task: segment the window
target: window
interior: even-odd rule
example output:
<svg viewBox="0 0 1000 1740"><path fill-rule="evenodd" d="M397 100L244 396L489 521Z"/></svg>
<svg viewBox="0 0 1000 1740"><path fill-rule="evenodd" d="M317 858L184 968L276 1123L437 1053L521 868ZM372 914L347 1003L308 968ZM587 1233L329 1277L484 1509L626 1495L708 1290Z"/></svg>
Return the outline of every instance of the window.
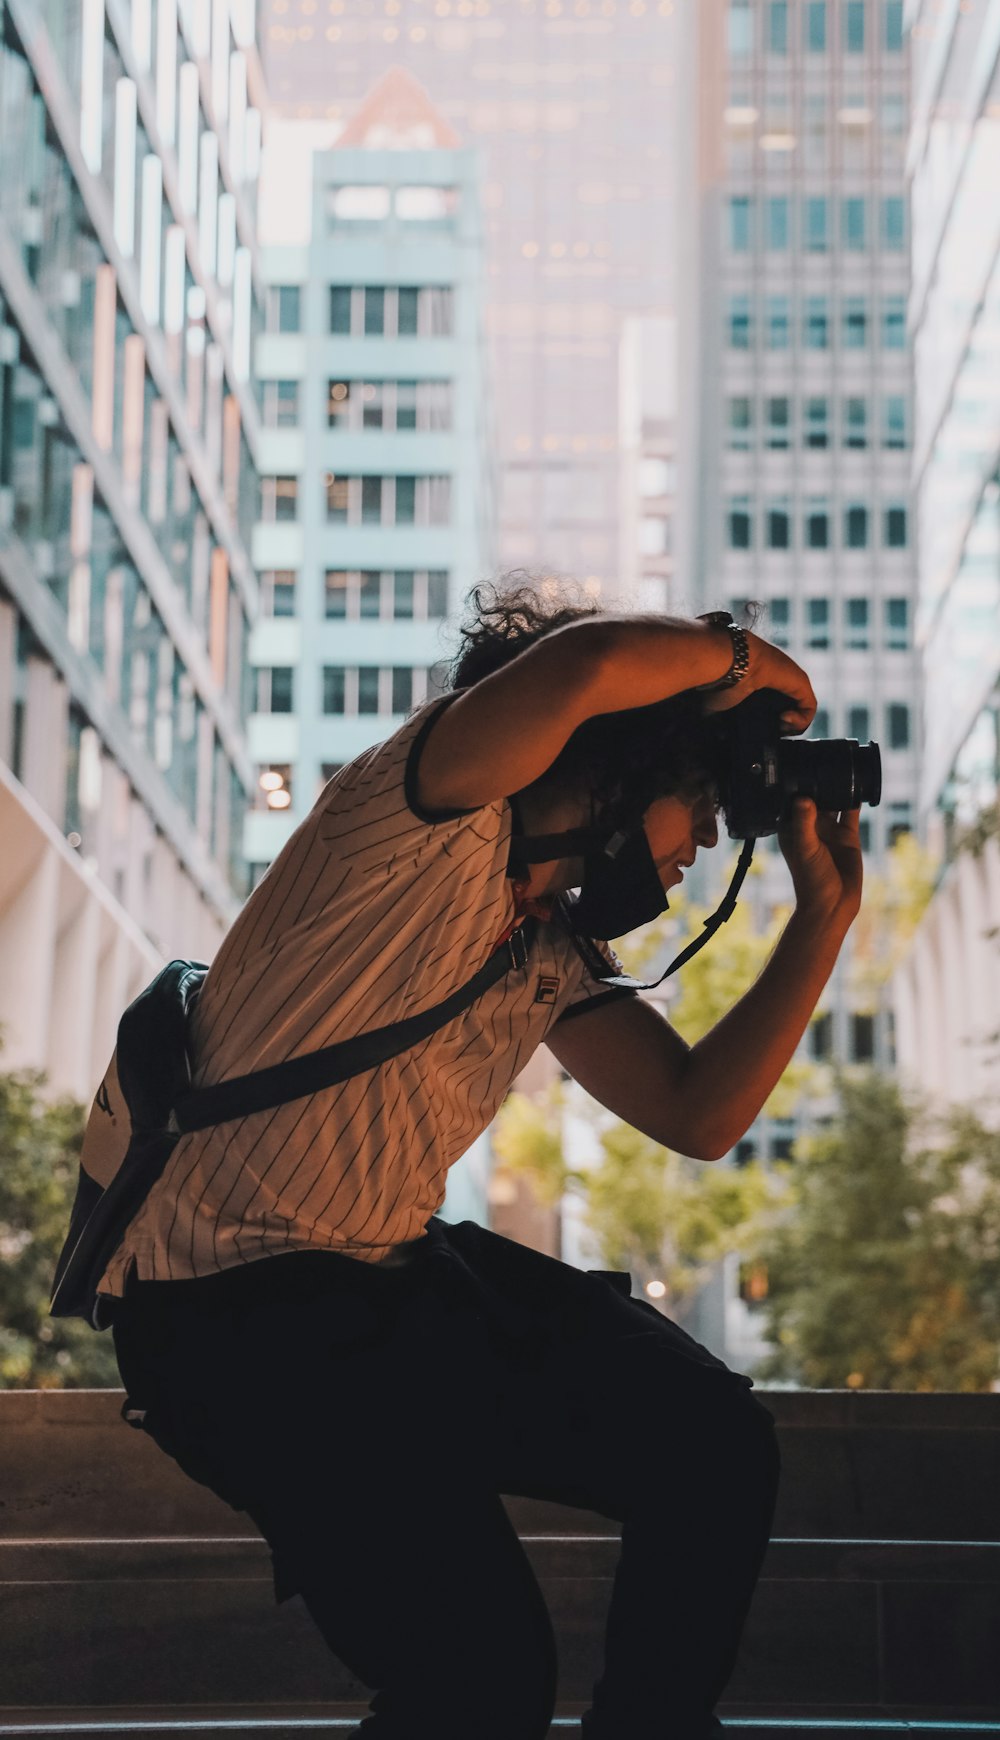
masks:
<svg viewBox="0 0 1000 1740"><path fill-rule="evenodd" d="M886 51L890 53L903 52L903 0L885 0L884 13L884 33L883 40Z"/></svg>
<svg viewBox="0 0 1000 1740"><path fill-rule="evenodd" d="M770 0L768 11L768 36L767 45L770 53L784 55L788 54L788 7L787 0Z"/></svg>
<svg viewBox="0 0 1000 1740"><path fill-rule="evenodd" d="M805 549L810 550L830 550L830 506L822 496L812 496L805 512Z"/></svg>
<svg viewBox="0 0 1000 1740"><path fill-rule="evenodd" d="M344 667L324 666L322 673L322 710L325 715L343 715L346 709L346 671Z"/></svg>
<svg viewBox="0 0 1000 1740"><path fill-rule="evenodd" d="M829 444L829 400L824 396L810 396L805 403L805 445L808 449L825 450Z"/></svg>
<svg viewBox="0 0 1000 1740"><path fill-rule="evenodd" d="M355 613L358 619L367 620L377 620L382 614L381 608L382 576L380 571L363 571L358 574L357 601L357 609Z"/></svg>
<svg viewBox="0 0 1000 1740"><path fill-rule="evenodd" d="M824 707L818 707L808 733L810 737L817 739L829 738L830 730L830 717L828 709Z"/></svg>
<svg viewBox="0 0 1000 1740"><path fill-rule="evenodd" d="M325 577L325 616L329 619L346 619L348 612L347 607L348 587L350 576L344 571L327 570Z"/></svg>
<svg viewBox="0 0 1000 1740"><path fill-rule="evenodd" d="M849 1018L850 1044L850 1055L852 1061L860 1064L873 1062L875 1054L875 1019L872 1014L862 1013L852 1013Z"/></svg>
<svg viewBox="0 0 1000 1740"><path fill-rule="evenodd" d="M296 575L294 571L264 571L260 578L261 615L270 618L295 616Z"/></svg>
<svg viewBox="0 0 1000 1740"><path fill-rule="evenodd" d="M808 196L805 200L805 226L806 250L814 252L825 252L828 247L828 203L825 196Z"/></svg>
<svg viewBox="0 0 1000 1740"><path fill-rule="evenodd" d="M297 515L297 499L298 481L296 477L283 476L279 477L265 477L261 477L261 518L264 522L271 523L275 521L293 521Z"/></svg>
<svg viewBox="0 0 1000 1740"><path fill-rule="evenodd" d="M907 444L906 398L900 395L887 395L882 402L882 448L887 449L905 449Z"/></svg>
<svg viewBox="0 0 1000 1740"><path fill-rule="evenodd" d="M768 197L765 203L766 230L765 235L765 247L771 251L786 251L789 245L789 198L784 195Z"/></svg>
<svg viewBox="0 0 1000 1740"><path fill-rule="evenodd" d="M361 524L380 524L382 520L383 498L383 479L379 476L363 476L361 480Z"/></svg>
<svg viewBox="0 0 1000 1740"><path fill-rule="evenodd" d="M365 336L383 336L386 331L385 315L386 291L383 287L368 286L363 293L364 312L363 331Z"/></svg>
<svg viewBox="0 0 1000 1740"><path fill-rule="evenodd" d="M872 834L871 819L867 816L861 816L859 823L859 843L863 853L870 851L872 843Z"/></svg>
<svg viewBox="0 0 1000 1740"><path fill-rule="evenodd" d="M846 53L863 53L865 49L865 7L864 0L844 0L843 15L843 46Z"/></svg>
<svg viewBox="0 0 1000 1740"><path fill-rule="evenodd" d="M868 443L868 402L864 396L849 396L843 402L843 424L842 439L844 448L856 450L866 450Z"/></svg>
<svg viewBox="0 0 1000 1740"><path fill-rule="evenodd" d="M409 712L413 704L413 671L408 667L393 667L391 673L391 712L395 715Z"/></svg>
<svg viewBox="0 0 1000 1740"><path fill-rule="evenodd" d="M327 387L327 426L345 428L349 426L351 419L351 382L330 380Z"/></svg>
<svg viewBox="0 0 1000 1740"><path fill-rule="evenodd" d="M750 297L743 293L730 295L728 311L728 342L730 348L747 350L751 346L752 338Z"/></svg>
<svg viewBox="0 0 1000 1740"><path fill-rule="evenodd" d="M824 295L813 295L806 298L804 325L804 342L808 349L827 350L829 342L829 309L828 298Z"/></svg>
<svg viewBox="0 0 1000 1740"><path fill-rule="evenodd" d="M297 333L301 331L301 287L293 285L277 285L268 287L266 303L266 330L270 333Z"/></svg>
<svg viewBox="0 0 1000 1740"><path fill-rule="evenodd" d="M414 524L416 515L416 478L412 476L398 476L396 480L395 501L395 524Z"/></svg>
<svg viewBox="0 0 1000 1740"><path fill-rule="evenodd" d="M866 348L868 340L868 317L867 300L863 297L846 297L842 304L842 345L846 348Z"/></svg>
<svg viewBox="0 0 1000 1740"><path fill-rule="evenodd" d="M748 56L752 51L753 43L753 15L751 9L750 0L730 0L728 23L728 45L730 54L736 57Z"/></svg>
<svg viewBox="0 0 1000 1740"><path fill-rule="evenodd" d="M671 465L668 459L652 456L640 460L638 468L638 483L640 495L644 498L661 497L667 495L675 485Z"/></svg>
<svg viewBox="0 0 1000 1740"><path fill-rule="evenodd" d="M885 600L885 644L888 650L909 650L909 600L905 597L891 597Z"/></svg>
<svg viewBox="0 0 1000 1740"><path fill-rule="evenodd" d="M902 196L893 195L883 197L881 204L881 241L883 249L890 251L902 251L906 244L906 227L905 202Z"/></svg>
<svg viewBox="0 0 1000 1740"><path fill-rule="evenodd" d="M368 382L360 384L360 397L362 414L361 421L363 428L382 428L384 423L385 403L385 384L381 382Z"/></svg>
<svg viewBox="0 0 1000 1740"><path fill-rule="evenodd" d="M842 246L849 251L863 251L866 247L866 199L860 196L849 196L842 199L841 208L841 234Z"/></svg>
<svg viewBox="0 0 1000 1740"><path fill-rule="evenodd" d="M772 597L767 607L767 620L768 626L765 633L774 645L786 649L790 643L790 600L786 597Z"/></svg>
<svg viewBox="0 0 1000 1740"><path fill-rule="evenodd" d="M806 48L808 53L822 53L826 51L827 41L827 11L826 0L807 0L806 11Z"/></svg>
<svg viewBox="0 0 1000 1740"><path fill-rule="evenodd" d="M765 520L766 534L766 548L787 550L790 545L790 517L787 498L777 498L767 504Z"/></svg>
<svg viewBox="0 0 1000 1740"><path fill-rule="evenodd" d="M729 247L732 252L745 252L749 250L752 242L751 233L751 218L752 206L750 196L730 196L729 201Z"/></svg>
<svg viewBox="0 0 1000 1740"><path fill-rule="evenodd" d="M913 832L913 806L908 800L896 800L888 803L888 842L890 846L895 845L902 836Z"/></svg>
<svg viewBox="0 0 1000 1740"><path fill-rule="evenodd" d="M383 222L388 218L390 210L390 193L388 187L369 184L330 186L326 191L326 207L329 218L335 222L372 225Z"/></svg>
<svg viewBox="0 0 1000 1740"><path fill-rule="evenodd" d="M731 452L745 452L750 449L751 439L751 409L754 401L744 395L729 400L729 446Z"/></svg>
<svg viewBox="0 0 1000 1740"><path fill-rule="evenodd" d="M787 450L790 444L789 436L790 430L790 402L787 396L768 397L766 402L767 410L767 422L766 445L769 450Z"/></svg>
<svg viewBox="0 0 1000 1740"><path fill-rule="evenodd" d="M811 1053L815 1061L827 1061L832 1055L832 1015L830 1011L825 1011L812 1019L809 1028Z"/></svg>
<svg viewBox="0 0 1000 1740"><path fill-rule="evenodd" d="M736 496L730 498L728 510L728 542L731 549L743 550L751 548L752 534L751 516L748 496Z"/></svg>
<svg viewBox="0 0 1000 1740"><path fill-rule="evenodd" d="M328 523L346 524L348 520L349 494L349 478L327 472L325 480L326 506L326 516Z"/></svg>
<svg viewBox="0 0 1000 1740"><path fill-rule="evenodd" d="M295 380L271 380L262 383L262 411L264 428L294 427L298 421L299 399L299 383Z"/></svg>
<svg viewBox="0 0 1000 1740"><path fill-rule="evenodd" d="M397 336L416 336L418 331L419 301L417 288L407 287L398 290L397 319Z"/></svg>
<svg viewBox="0 0 1000 1740"><path fill-rule="evenodd" d="M329 330L332 335L349 335L351 331L352 291L349 286L331 286L329 294Z"/></svg>
<svg viewBox="0 0 1000 1740"><path fill-rule="evenodd" d="M883 511L883 547L897 549L906 548L908 539L907 508L902 504L890 504Z"/></svg>
<svg viewBox="0 0 1000 1740"><path fill-rule="evenodd" d="M884 298L882 306L882 347L886 349L904 349L906 342L906 305L905 298L901 296L892 296Z"/></svg>
<svg viewBox="0 0 1000 1740"><path fill-rule="evenodd" d="M850 504L844 510L844 544L847 549L867 549L869 536L868 524L869 520L868 507L862 504Z"/></svg>
<svg viewBox="0 0 1000 1740"><path fill-rule="evenodd" d="M829 600L825 598L811 598L806 600L806 644L809 649L818 650L828 649L830 644L829 622L830 614ZM824 734L816 730L817 735Z"/></svg>
<svg viewBox="0 0 1000 1740"><path fill-rule="evenodd" d="M328 618L343 620L393 620L402 621L439 619L448 614L448 570L343 571L327 570L325 578L326 594L325 613Z"/></svg>
<svg viewBox="0 0 1000 1740"><path fill-rule="evenodd" d="M671 521L663 515L645 515L640 519L638 529L638 547L641 554L652 556L659 556L670 552L671 545Z"/></svg>
<svg viewBox="0 0 1000 1740"><path fill-rule="evenodd" d="M392 598L392 615L394 620L413 620L415 613L415 571L396 571L390 575Z"/></svg>
<svg viewBox="0 0 1000 1740"><path fill-rule="evenodd" d="M847 709L846 724L847 738L855 740L860 744L866 743L870 737L870 710L865 704L854 704Z"/></svg>
<svg viewBox="0 0 1000 1740"><path fill-rule="evenodd" d="M790 342L790 323L789 300L788 295L770 295L767 299L767 348L771 350L788 350Z"/></svg>
<svg viewBox="0 0 1000 1740"><path fill-rule="evenodd" d="M825 172L828 166L828 145L827 115L828 101L825 91L806 91L803 100L804 151L805 164L809 168Z"/></svg>
<svg viewBox="0 0 1000 1740"><path fill-rule="evenodd" d="M867 650L870 644L869 633L869 601L867 597L856 596L845 599L845 644L847 648L857 650Z"/></svg>
<svg viewBox="0 0 1000 1740"><path fill-rule="evenodd" d="M357 710L359 715L377 714L379 710L379 667L359 667L357 672L358 688Z"/></svg>
<svg viewBox="0 0 1000 1740"><path fill-rule="evenodd" d="M427 572L427 616L432 619L445 617L448 613L448 573L444 570Z"/></svg>
<svg viewBox="0 0 1000 1740"><path fill-rule="evenodd" d="M262 667L257 670L256 712L271 714L293 712L293 690L294 668L286 666L278 667Z"/></svg>
<svg viewBox="0 0 1000 1740"><path fill-rule="evenodd" d="M904 750L910 748L910 709L906 703L889 703L886 709L886 732L889 748L895 750Z"/></svg>

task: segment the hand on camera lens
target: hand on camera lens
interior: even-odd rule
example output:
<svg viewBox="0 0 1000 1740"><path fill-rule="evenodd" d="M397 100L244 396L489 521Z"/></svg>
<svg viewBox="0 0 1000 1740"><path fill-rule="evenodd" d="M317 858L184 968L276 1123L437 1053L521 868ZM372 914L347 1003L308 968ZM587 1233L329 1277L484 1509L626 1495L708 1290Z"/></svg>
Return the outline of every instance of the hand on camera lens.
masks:
<svg viewBox="0 0 1000 1740"><path fill-rule="evenodd" d="M782 650L748 631L749 668L744 679L730 688L708 692L704 704L706 713L725 711L737 706L753 692L765 689L775 690L788 697L788 707L781 717L782 734L800 733L808 729L816 713L817 701L810 679L804 670Z"/></svg>

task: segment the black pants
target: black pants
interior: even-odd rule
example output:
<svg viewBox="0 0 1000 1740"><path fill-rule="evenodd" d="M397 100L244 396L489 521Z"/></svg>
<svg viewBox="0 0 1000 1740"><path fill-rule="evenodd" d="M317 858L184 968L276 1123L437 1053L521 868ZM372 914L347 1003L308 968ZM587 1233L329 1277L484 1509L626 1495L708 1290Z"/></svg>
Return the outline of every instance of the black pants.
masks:
<svg viewBox="0 0 1000 1740"><path fill-rule="evenodd" d="M621 1524L622 1543L608 1619L604 1668L582 1727L587 1740L699 1740L715 1730L711 1713L728 1679L768 1537L779 1468L771 1417L751 1395L749 1386L645 1302L630 1300L605 1275L584 1273L465 1222L454 1227L434 1219L412 1265L388 1270L326 1252L284 1254L194 1281L130 1284L113 1329L128 1406L146 1409L145 1429L190 1473L254 1519L272 1549L277 1600L298 1591L333 1652L376 1694L359 1733L388 1740L543 1740L556 1704L556 1656L551 1622L541 1591L498 1495L525 1495L588 1508Z"/></svg>

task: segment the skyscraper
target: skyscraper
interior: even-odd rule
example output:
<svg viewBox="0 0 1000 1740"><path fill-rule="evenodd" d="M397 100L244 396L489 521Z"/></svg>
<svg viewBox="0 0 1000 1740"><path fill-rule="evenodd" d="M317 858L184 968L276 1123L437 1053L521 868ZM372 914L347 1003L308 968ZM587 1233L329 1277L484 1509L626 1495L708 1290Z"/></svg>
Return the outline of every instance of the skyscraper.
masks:
<svg viewBox="0 0 1000 1740"><path fill-rule="evenodd" d="M1000 4L995 0L945 10L920 2L911 6L914 91L910 145L913 222L913 283L911 313L916 364L915 472L919 533L919 623L923 646L925 737L920 803L927 834L943 859L940 884L896 983L900 1064L925 1090L956 1102L979 1104L1000 1085L1000 998L997 993L996 927L1000 919L1000 858L996 826L1000 768L1000 213L997 198L997 166L1000 161ZM976 851L960 849L963 836L971 836Z"/></svg>
<svg viewBox="0 0 1000 1740"><path fill-rule="evenodd" d="M687 213L695 235L680 304L682 376L679 448L685 495L679 532L701 608L763 602L762 635L788 650L809 671L820 703L812 737L875 738L883 749L882 807L863 812L862 839L871 865L916 820L919 670L914 638L916 555L909 477L912 442L912 355L905 326L910 270L905 175L909 73L901 6L893 0L732 0L724 15L709 5L688 18L687 61L700 103L701 172ZM890 1020L853 1000L839 968L827 1014L811 1029L814 1052L852 1062L891 1062ZM767 854L766 897L787 895L787 873L777 857ZM792 1132L761 1130L758 1145L782 1153Z"/></svg>
<svg viewBox="0 0 1000 1740"><path fill-rule="evenodd" d="M255 184L260 133L251 6L167 0L125 7L84 0L41 8L27 0L6 0L0 51L0 790L5 848L0 876L0 940L5 962L0 999L6 1063L48 1066L54 1086L88 1096L107 1060L120 1010L166 953L209 956L245 894L241 827L252 775L244 737L246 641L257 593L248 548L257 485L253 457L258 419L248 380L254 309Z"/></svg>
<svg viewBox="0 0 1000 1740"><path fill-rule="evenodd" d="M261 8L261 40L270 97L278 113L347 123L375 79L394 61L417 75L443 119L483 157L482 202L487 267L485 316L495 381L495 425L500 478L498 555L501 565L567 573L613 593L618 587L619 537L618 413L620 340L625 316L670 312L674 296L673 151L675 0L388 0L376 9L337 0L319 12L309 0L267 0Z"/></svg>

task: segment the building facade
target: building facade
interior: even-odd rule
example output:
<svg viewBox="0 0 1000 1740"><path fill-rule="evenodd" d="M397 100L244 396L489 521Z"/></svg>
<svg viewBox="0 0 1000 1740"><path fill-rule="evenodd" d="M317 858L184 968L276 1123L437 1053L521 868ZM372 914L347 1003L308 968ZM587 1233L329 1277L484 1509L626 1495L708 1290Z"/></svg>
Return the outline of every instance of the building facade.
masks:
<svg viewBox="0 0 1000 1740"><path fill-rule="evenodd" d="M997 166L1000 161L1000 2L943 8L916 0L909 8L913 62L913 103L909 148L913 233L913 282L910 308L916 368L914 471L919 531L919 629L924 665L925 739L920 805L927 836L942 857L941 883L894 985L901 1065L907 1077L943 1100L981 1104L1000 1089L1000 997L997 992L996 926L1000 923L1000 854L996 843L1000 776L1000 206L997 199Z"/></svg>
<svg viewBox="0 0 1000 1740"><path fill-rule="evenodd" d="M671 312L676 278L674 186L677 158L675 62L676 0L433 0L394 0L384 10L344 4L317 11L310 0L265 0L260 12L262 52L275 113L344 125L387 64L394 61L421 80L442 118L481 153L483 229L486 253L485 319L494 373L495 434L499 480L499 565L572 576L592 590L621 591L618 430L622 326L627 317Z"/></svg>
<svg viewBox="0 0 1000 1740"><path fill-rule="evenodd" d="M247 642L258 595L249 550L256 498L255 449L259 419L249 382L254 311L255 188L261 135L252 5L175 0L65 0L57 7L5 0L0 41L0 802L5 847L0 868L0 1005L4 1067L44 1067L54 1088L89 1098L107 1062L121 1009L169 954L209 958L247 891L241 829L253 775L245 741Z"/></svg>
<svg viewBox="0 0 1000 1740"><path fill-rule="evenodd" d="M862 841L872 869L895 838L916 824L920 671L915 639L916 537L910 482L913 438L912 350L906 334L910 268L905 170L910 71L901 5L892 0L730 0L723 18L706 6L685 47L698 82L696 135L705 141L702 174L688 204L695 245L681 300L680 544L701 608L764 604L759 630L809 670L820 704L811 736L879 741L883 763L882 806L862 812ZM809 1041L816 1056L889 1067L893 1056L892 1016L852 1000L845 959ZM787 872L771 840L760 897L768 905L790 897ZM755 1135L756 1150L784 1154L794 1131L762 1127Z"/></svg>

